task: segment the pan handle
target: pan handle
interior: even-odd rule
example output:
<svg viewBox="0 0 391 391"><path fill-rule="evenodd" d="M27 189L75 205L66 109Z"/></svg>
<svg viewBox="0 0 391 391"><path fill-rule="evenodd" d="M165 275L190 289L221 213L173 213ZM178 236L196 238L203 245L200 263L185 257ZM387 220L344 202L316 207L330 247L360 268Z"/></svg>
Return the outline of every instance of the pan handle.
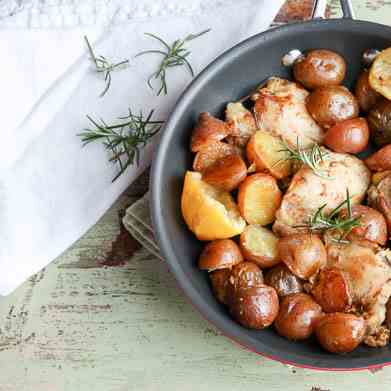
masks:
<svg viewBox="0 0 391 391"><path fill-rule="evenodd" d="M312 19L314 19L321 18L321 19L325 18L325 16L327 5L327 0L315 0L312 15ZM343 15L343 19L344 18L354 19L354 14L352 5L351 0L340 0Z"/></svg>

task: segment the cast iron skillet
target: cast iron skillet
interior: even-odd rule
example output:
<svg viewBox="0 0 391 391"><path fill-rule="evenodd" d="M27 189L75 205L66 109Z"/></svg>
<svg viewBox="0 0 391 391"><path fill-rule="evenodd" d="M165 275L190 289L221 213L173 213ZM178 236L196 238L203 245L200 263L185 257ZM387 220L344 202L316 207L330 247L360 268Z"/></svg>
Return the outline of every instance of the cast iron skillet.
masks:
<svg viewBox="0 0 391 391"><path fill-rule="evenodd" d="M296 48L304 51L312 48L328 48L342 54L348 63L345 85L351 88L359 73L362 53L367 48L383 48L391 46L391 27L353 19L349 2L342 0L344 19L315 20L278 27L252 37L230 49L209 65L189 86L178 101L164 128L158 151L153 166L151 180L151 204L153 224L157 240L163 256L183 291L202 315L221 330L224 334L251 350L266 356L288 364L319 369L338 370L354 370L379 367L391 364L391 348L387 347L375 349L362 346L350 354L338 355L325 352L313 341L295 343L279 336L271 328L259 331L246 329L231 319L226 309L216 301L211 291L207 274L198 270L195 263L203 246L186 227L180 213L180 200L184 174L191 166L193 158L189 147L191 131L200 112L207 111L216 116L222 116L227 102L234 101L245 95L266 78L273 75L284 77L291 77L289 69L282 67L280 58L290 50Z"/></svg>

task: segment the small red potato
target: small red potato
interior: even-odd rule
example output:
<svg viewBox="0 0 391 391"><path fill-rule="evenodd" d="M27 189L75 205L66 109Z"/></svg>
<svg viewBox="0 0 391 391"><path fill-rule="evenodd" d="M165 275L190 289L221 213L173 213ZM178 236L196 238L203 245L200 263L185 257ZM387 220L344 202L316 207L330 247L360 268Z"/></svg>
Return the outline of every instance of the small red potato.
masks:
<svg viewBox="0 0 391 391"><path fill-rule="evenodd" d="M277 316L278 315L279 307L278 295L274 289L265 285L238 289L235 296L232 300L229 306L230 313L235 320L245 327L253 329L262 329L271 325Z"/></svg>
<svg viewBox="0 0 391 391"><path fill-rule="evenodd" d="M353 302L349 290L348 283L344 276L342 271L336 268L327 268L322 270L321 270L313 287L311 292L318 304L322 307L323 311L328 313L333 312L343 312Z"/></svg>
<svg viewBox="0 0 391 391"><path fill-rule="evenodd" d="M270 286L274 288L279 296L279 297L283 297L291 294L303 292L303 284L301 280L296 276L284 265L280 264L272 268L266 272L264 280L265 280L265 284Z"/></svg>
<svg viewBox="0 0 391 391"><path fill-rule="evenodd" d="M317 123L324 128L329 128L338 122L357 117L359 112L358 102L352 93L345 86L328 86L326 87L321 87L315 90L307 97L306 106L308 111Z"/></svg>
<svg viewBox="0 0 391 391"><path fill-rule="evenodd" d="M333 353L347 353L353 351L362 341L364 337L366 329L366 324L363 318L350 314L336 312L338 313L333 313L327 314L319 320L315 331L318 340L322 347L326 350Z"/></svg>
<svg viewBox="0 0 391 391"><path fill-rule="evenodd" d="M355 218L360 217L360 225L353 228L347 238L351 240L358 239L364 239L378 244L382 246L386 244L388 237L386 220L382 214L378 211L374 209L367 206L361 205L355 205L351 207L352 217ZM348 212L345 208L345 210L341 211L340 215L343 219L348 216Z"/></svg>
<svg viewBox="0 0 391 391"><path fill-rule="evenodd" d="M320 87L341 84L345 76L346 70L346 63L343 57L337 53L330 50L319 49L309 51L306 55L299 58L294 64L293 69L293 73L296 80L308 89L314 89Z"/></svg>
<svg viewBox="0 0 391 391"><path fill-rule="evenodd" d="M366 159L364 161L368 168L372 171L380 172L382 171L391 170L391 144L388 144L374 153Z"/></svg>
<svg viewBox="0 0 391 391"><path fill-rule="evenodd" d="M324 245L318 236L309 234L294 234L280 238L278 245L278 250L280 258L290 270L294 274L300 278L304 279L308 279L313 275L317 273L321 266L326 264L327 254Z"/></svg>
<svg viewBox="0 0 391 391"><path fill-rule="evenodd" d="M246 165L241 157L237 154L233 154L225 157L217 161L209 167L203 172L202 179L209 184L218 188L222 190L230 192L231 191L238 187L241 182L246 178L247 174L247 169Z"/></svg>
<svg viewBox="0 0 391 391"><path fill-rule="evenodd" d="M310 295L303 293L297 293L284 297L282 300L277 318L275 320L274 325L276 330L280 335L292 340L302 340L311 336L317 323L322 315L322 309L319 304L316 303Z"/></svg>
<svg viewBox="0 0 391 391"><path fill-rule="evenodd" d="M210 242L206 245L201 254L198 261L198 267L203 270L213 271L218 269L229 268L243 261L243 257L240 250L238 245L234 241L230 239L219 239Z"/></svg>
<svg viewBox="0 0 391 391"><path fill-rule="evenodd" d="M367 148L369 140L369 131L368 124L365 118L354 118L339 122L330 128L325 135L324 144L335 152L348 153L355 154L361 152Z"/></svg>
<svg viewBox="0 0 391 391"><path fill-rule="evenodd" d="M213 271L209 274L209 276L213 292L218 301L224 304L227 304L227 286L228 280L230 273L230 269L221 269Z"/></svg>

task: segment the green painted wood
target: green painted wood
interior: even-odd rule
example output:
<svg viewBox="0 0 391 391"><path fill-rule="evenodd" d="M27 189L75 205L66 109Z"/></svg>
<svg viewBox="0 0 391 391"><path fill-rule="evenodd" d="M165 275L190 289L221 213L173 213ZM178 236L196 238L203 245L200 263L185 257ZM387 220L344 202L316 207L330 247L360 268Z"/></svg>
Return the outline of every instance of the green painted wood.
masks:
<svg viewBox="0 0 391 391"><path fill-rule="evenodd" d="M74 391L91 389L99 391L158 390L265 390L272 391L349 390L391 390L391 367L377 372L336 373L320 372L288 367L244 350L221 335L196 312L177 289L173 278L168 272L165 264L151 257L123 232L120 238L119 213L147 190L148 174L145 174L120 198L98 223L67 251L42 271L27 281L11 295L0 300L0 391ZM355 0L354 5L358 18L378 21L386 23L391 19L391 3L377 0ZM298 1L292 0L286 14L297 12ZM336 1L331 1L331 13L336 16Z"/></svg>

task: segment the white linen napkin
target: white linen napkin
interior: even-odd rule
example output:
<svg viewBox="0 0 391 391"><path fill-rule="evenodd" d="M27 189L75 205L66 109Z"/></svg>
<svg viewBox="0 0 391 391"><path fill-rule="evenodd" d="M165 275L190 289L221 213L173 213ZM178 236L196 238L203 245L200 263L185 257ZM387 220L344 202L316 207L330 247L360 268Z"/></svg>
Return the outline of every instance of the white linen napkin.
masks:
<svg viewBox="0 0 391 391"><path fill-rule="evenodd" d="M189 43L191 51L190 60L197 73L218 55L240 41L267 28L282 4L284 0L172 0L168 1L146 0L131 1L117 0L50 1L38 0L3 0L0 9L0 51L2 55L0 101L2 122L0 152L0 294L7 295L32 274L40 270L68 247L95 223L129 185L150 163L158 137L143 150L140 165L131 167L116 182L111 183L117 168L107 162L107 153L99 143L82 148L77 133L89 125L86 114L109 121L127 114L128 108L146 113L155 108L155 118L163 119L167 117L180 93L192 79L184 68L172 68L168 74L169 95L159 97L145 85L148 77L156 68L161 58L155 55L133 58L139 51L158 47L157 43L144 35L145 32L155 33L169 42L211 27L211 32ZM103 77L94 72L83 38L86 33L96 52L116 61L126 58L130 60L130 67L112 73L112 86L104 97L98 97L104 87Z"/></svg>

